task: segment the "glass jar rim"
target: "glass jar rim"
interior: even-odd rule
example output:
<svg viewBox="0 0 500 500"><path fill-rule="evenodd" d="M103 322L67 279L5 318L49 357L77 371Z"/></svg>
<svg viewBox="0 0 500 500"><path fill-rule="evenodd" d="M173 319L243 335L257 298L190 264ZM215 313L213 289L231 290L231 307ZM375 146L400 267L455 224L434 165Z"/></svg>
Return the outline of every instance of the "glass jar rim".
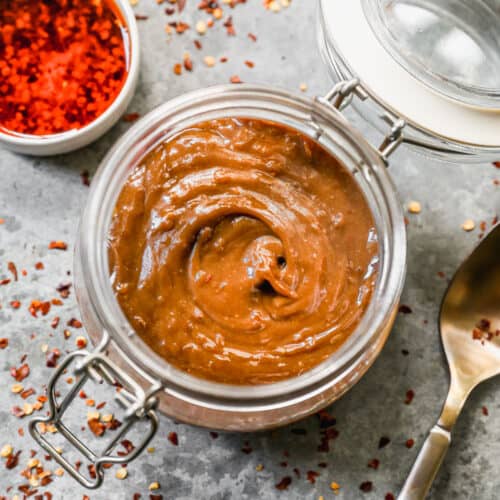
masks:
<svg viewBox="0 0 500 500"><path fill-rule="evenodd" d="M188 398L223 399L244 401L291 397L310 392L333 381L356 362L375 342L393 315L401 294L406 268L406 239L402 208L385 164L374 148L333 108L319 101L269 87L243 84L218 86L189 93L167 102L138 121L115 145L102 162L93 180L87 203L81 221L76 259L82 271L82 283L77 285L86 288L94 321L110 334L113 341L135 367L166 387ZM149 151L168 136L192 124L222 116L233 116L259 118L289 126L314 139L342 161L346 167L368 178L374 191L372 203L376 203L379 213L374 213L381 249L379 274L373 298L359 325L346 342L324 362L299 376L275 383L249 386L235 386L203 380L176 369L152 350L135 332L125 317L112 290L107 259L106 239L113 209L127 173Z"/></svg>

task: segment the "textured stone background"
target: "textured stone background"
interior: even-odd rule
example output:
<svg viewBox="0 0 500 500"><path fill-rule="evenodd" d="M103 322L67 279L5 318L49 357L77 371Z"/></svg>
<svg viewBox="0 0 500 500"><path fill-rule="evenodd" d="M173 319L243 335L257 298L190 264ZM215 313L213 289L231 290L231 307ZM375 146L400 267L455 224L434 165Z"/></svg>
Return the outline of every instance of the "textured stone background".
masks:
<svg viewBox="0 0 500 500"><path fill-rule="evenodd" d="M448 278L478 240L478 229L468 234L459 227L466 218L489 221L500 212L499 187L492 184L500 174L492 165L468 166L439 164L401 150L393 158L391 169L403 203L415 198L422 203L422 214L410 216L408 274L402 302L412 307L413 314L400 315L383 353L361 382L329 410L337 417L339 434L328 453L317 452L319 434L317 417L274 432L247 435L223 434L213 440L207 431L161 419L161 429L154 441L155 453L142 455L129 469L129 478L117 481L112 470L100 491L88 493L91 499L126 499L138 491L147 499L149 482L159 481L164 499L301 499L334 498L329 486L332 480L340 484L339 499L383 498L388 491L398 492L414 460L425 434L436 420L447 389L448 377L436 327L438 305L448 282L436 274L441 270ZM28 435L20 437L16 429L27 426L27 419L19 420L11 415L10 408L21 400L9 390L13 382L8 369L26 352L32 373L24 382L25 387L35 387L39 393L50 372L40 345L73 350L76 332L65 342L62 333L64 323L78 313L73 295L56 311L43 318L33 319L27 310L31 300L56 297L55 286L69 278L65 273L72 268L72 253L77 223L88 189L81 183L80 172L87 168L92 175L106 151L130 125L121 122L101 140L77 153L45 159L26 157L0 150L0 216L6 220L0 227L0 279L8 277L7 261L14 261L19 269L26 268L29 275L0 289L0 337L9 337L10 347L0 351L0 418L4 424L0 445L8 443L23 451L18 468L8 471L0 463L0 495L13 495L6 488L27 482L19 474L29 458L29 448L37 448ZM264 9L260 0L252 0L232 11L237 37L228 37L220 23L205 36L201 53L193 49L194 29L167 42L164 28L168 18L154 0L141 0L135 10L150 17L139 23L143 55L140 86L129 111L143 114L166 100L188 90L226 82L236 73L245 81L273 84L299 92L299 83L308 83L308 94L324 93L331 85L316 48L315 2L311 0L294 0L290 8L276 15ZM431 495L435 499L494 499L499 497L500 415L500 396L495 379L475 391L465 408L454 434L454 441ZM55 498L81 498L86 492L66 475L48 486ZM171 69L186 49L191 52L195 70L178 78ZM189 0L182 19L192 25L207 16L196 10L197 0ZM202 62L203 55L227 56L230 62L208 69ZM47 251L49 240L65 239L71 246L67 252ZM279 492L274 485L286 474L294 478L287 492ZM364 494L358 489L362 481L373 481L374 492ZM166 439L169 431L177 431L180 445L175 447ZM305 479L308 469L321 472L314 485ZM412 405L404 405L405 393L410 387L416 394ZM61 315L61 324L56 331L49 326L54 314ZM385 434L392 442L379 451L378 440ZM382 462L376 471L366 467L372 457ZM290 429L299 427L307 430L307 435L297 437ZM8 302L17 299L23 303L20 309L13 311ZM34 271L34 262L43 260L45 271ZM246 455L240 450L247 440L253 451ZM409 438L415 438L415 448L407 449L404 443ZM258 36L257 44L246 38L250 30ZM256 62L254 70L243 65L246 58ZM291 469L300 468L301 478L297 479ZM490 415L484 416L480 408L487 405ZM256 464L264 464L264 470L256 472ZM316 466L320 461L329 464L323 469ZM356 120L357 125L366 133L366 126ZM43 461L46 467L55 469L55 465ZM406 348L410 354L403 357L401 350Z"/></svg>

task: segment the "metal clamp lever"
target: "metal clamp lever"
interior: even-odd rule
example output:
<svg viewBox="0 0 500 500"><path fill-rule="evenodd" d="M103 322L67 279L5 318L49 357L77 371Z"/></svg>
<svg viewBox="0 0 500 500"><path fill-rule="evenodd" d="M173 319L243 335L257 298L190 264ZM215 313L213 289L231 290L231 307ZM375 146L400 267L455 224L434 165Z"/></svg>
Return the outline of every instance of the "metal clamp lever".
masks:
<svg viewBox="0 0 500 500"><path fill-rule="evenodd" d="M100 486L104 478L103 464L121 464L130 462L142 452L154 436L158 427L158 418L155 411L158 403L155 393L162 389L161 385L151 387L147 392L121 369L107 358L102 352L109 341L109 336L106 334L96 352L92 353L85 350L76 351L67 356L59 366L49 381L47 392L49 408L49 415L45 417L36 417L29 422L29 431L32 436L66 471L86 488L94 489ZM118 433L102 452L98 454L89 449L77 436L66 427L62 421L62 417L72 401L77 395L89 378L99 383L105 382L117 388L116 399L126 410L124 420ZM37 426L41 423L50 423L95 467L95 480L90 480L80 473L77 467L69 462L41 433ZM112 455L113 450L136 422L145 421L149 423L149 428L142 440L130 453L125 456ZM79 378L65 397L59 403L56 396L56 383L73 360L78 360L74 372Z"/></svg>
<svg viewBox="0 0 500 500"><path fill-rule="evenodd" d="M324 97L316 98L321 102L329 104L339 111L341 111L351 104L354 96L356 96L363 101L369 97L368 93L364 90L358 79L338 82ZM383 159L387 164L390 156L404 140L403 134L403 130L406 125L405 121L384 111L381 119L391 126L390 132L386 135L381 144L377 149Z"/></svg>

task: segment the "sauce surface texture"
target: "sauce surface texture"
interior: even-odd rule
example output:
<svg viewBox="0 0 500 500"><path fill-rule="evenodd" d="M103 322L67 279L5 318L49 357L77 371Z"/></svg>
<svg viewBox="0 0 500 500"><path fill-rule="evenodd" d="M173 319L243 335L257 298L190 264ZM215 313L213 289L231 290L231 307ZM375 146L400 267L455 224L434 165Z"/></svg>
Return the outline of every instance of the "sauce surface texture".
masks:
<svg viewBox="0 0 500 500"><path fill-rule="evenodd" d="M265 121L233 118L206 122L185 130L156 147L130 174L118 199L111 225L109 239L109 258L112 284L121 307L134 329L151 348L173 365L195 376L224 383L253 385L274 382L301 374L329 357L353 332L369 304L376 282L378 247L373 217L364 196L349 172L330 154L310 139L288 128Z"/></svg>

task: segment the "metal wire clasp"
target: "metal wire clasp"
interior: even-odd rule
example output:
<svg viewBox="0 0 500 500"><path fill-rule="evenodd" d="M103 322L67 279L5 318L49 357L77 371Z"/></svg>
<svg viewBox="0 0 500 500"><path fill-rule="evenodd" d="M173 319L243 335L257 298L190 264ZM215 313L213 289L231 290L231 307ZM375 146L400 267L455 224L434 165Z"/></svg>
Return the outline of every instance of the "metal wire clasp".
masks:
<svg viewBox="0 0 500 500"><path fill-rule="evenodd" d="M103 352L109 342L109 335L104 333L103 339L94 352L84 350L76 351L67 356L58 367L48 383L47 391L49 414L45 417L34 417L29 424L30 434L66 471L86 488L94 489L100 486L104 478L103 464L117 464L128 463L137 457L145 448L156 433L158 426L158 418L155 410L158 404L155 394L163 388L159 383L152 386L148 391L144 391L141 386L108 358ZM64 413L89 378L98 383L106 382L115 388L115 398L126 411L119 432L101 453L95 453L74 434L62 421ZM38 426L41 422L51 424L95 467L95 480L89 480L54 447L41 433ZM145 421L150 425L141 442L126 456L113 455L113 450L136 422ZM77 362L74 372L78 379L71 389L61 401L57 401L56 386L59 379L73 361Z"/></svg>
<svg viewBox="0 0 500 500"><path fill-rule="evenodd" d="M351 104L354 96L357 96L361 101L365 101L369 96L362 86L357 78L339 82L323 97L318 98L319 102L328 103L336 109L341 111ZM387 164L390 156L404 140L403 134L403 130L406 125L405 121L392 115L385 110L381 117L391 128L390 132L385 136L381 144L377 149L383 159Z"/></svg>

